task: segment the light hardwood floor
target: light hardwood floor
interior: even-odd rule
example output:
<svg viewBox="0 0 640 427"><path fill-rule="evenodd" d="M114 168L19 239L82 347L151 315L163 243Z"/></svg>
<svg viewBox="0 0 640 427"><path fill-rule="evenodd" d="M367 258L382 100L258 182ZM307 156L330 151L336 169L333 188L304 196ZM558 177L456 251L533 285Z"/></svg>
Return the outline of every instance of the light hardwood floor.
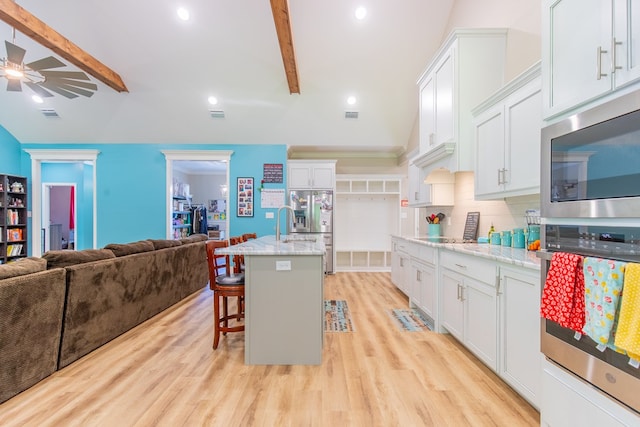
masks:
<svg viewBox="0 0 640 427"><path fill-rule="evenodd" d="M449 336L429 332L403 332L398 329L388 315L389 309L407 307L407 298L393 286L388 273L340 273L326 277L324 298L347 300L356 331L352 333L326 333L322 366L244 366L244 333L229 334L221 339L218 350L212 350L212 292L206 288L44 380L0 406L0 426L401 426L539 426L539 414L494 374Z"/></svg>

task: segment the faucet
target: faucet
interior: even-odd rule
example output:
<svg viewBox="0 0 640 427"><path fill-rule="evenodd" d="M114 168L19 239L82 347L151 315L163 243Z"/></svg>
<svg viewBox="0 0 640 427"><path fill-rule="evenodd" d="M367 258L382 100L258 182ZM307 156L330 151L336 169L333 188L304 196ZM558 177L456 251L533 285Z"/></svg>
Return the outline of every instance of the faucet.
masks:
<svg viewBox="0 0 640 427"><path fill-rule="evenodd" d="M282 209L287 209L291 211L292 216L295 216L295 212L292 207L287 205L283 205L278 209L276 221L276 241L280 241L280 233L281 235L280 228L280 213Z"/></svg>

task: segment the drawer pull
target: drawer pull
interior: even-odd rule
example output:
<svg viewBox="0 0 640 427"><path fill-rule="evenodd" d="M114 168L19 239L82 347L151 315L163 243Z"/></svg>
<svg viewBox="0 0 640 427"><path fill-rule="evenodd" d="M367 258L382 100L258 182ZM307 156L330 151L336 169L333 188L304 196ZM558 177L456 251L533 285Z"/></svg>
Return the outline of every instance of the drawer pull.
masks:
<svg viewBox="0 0 640 427"><path fill-rule="evenodd" d="M460 268L466 269L467 267L466 265L462 265L462 264L455 263L456 266Z"/></svg>

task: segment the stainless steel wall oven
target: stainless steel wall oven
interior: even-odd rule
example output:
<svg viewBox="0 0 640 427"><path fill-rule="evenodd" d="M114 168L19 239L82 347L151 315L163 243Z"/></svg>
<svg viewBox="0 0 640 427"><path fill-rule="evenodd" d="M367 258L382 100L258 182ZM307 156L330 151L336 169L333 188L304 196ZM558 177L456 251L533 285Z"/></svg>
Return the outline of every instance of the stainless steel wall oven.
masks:
<svg viewBox="0 0 640 427"><path fill-rule="evenodd" d="M553 254L559 252L622 262L640 263L640 90L622 97L544 128L542 132L541 171L541 213L543 226L539 256L542 260L541 279L544 289ZM617 352L585 335L565 327L554 321L541 318L541 350L547 358L585 380L633 410L640 413L640 371L638 363L625 354Z"/></svg>

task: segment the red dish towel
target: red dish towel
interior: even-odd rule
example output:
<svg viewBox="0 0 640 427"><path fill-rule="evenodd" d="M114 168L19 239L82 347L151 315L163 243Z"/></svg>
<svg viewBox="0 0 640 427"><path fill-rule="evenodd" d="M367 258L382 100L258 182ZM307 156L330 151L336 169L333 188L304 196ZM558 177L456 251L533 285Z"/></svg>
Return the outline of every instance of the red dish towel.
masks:
<svg viewBox="0 0 640 427"><path fill-rule="evenodd" d="M542 295L541 306L541 316L555 322L564 327L581 333L585 323L585 283L582 265L583 257L579 255L559 252L553 254Z"/></svg>

